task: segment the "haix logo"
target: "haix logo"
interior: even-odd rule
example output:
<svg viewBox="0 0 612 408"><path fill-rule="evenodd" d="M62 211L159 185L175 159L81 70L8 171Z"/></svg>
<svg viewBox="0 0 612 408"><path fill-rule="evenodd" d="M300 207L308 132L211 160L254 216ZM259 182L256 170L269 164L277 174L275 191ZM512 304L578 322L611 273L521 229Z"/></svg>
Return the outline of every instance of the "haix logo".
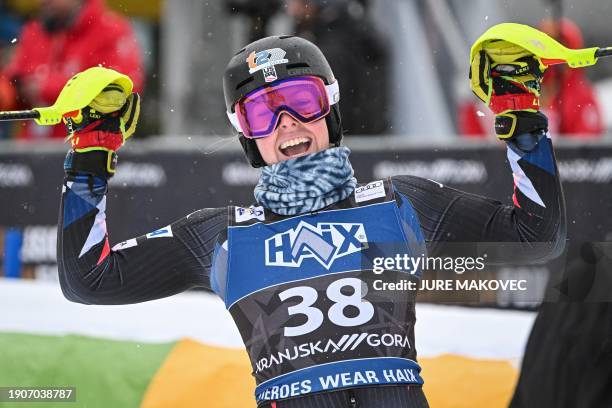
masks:
<svg viewBox="0 0 612 408"><path fill-rule="evenodd" d="M304 259L313 259L317 261L328 270L336 259L357 252L366 247L367 239L363 224L349 223L319 223L315 226L301 221L296 228L273 236L265 241L266 266L300 267Z"/></svg>

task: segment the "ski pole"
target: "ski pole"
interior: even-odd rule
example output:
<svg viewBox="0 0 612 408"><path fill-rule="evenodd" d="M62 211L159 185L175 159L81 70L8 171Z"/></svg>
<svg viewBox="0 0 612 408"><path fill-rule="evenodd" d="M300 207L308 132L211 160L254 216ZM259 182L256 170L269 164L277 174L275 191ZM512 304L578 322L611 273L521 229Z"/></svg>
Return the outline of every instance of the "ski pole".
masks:
<svg viewBox="0 0 612 408"><path fill-rule="evenodd" d="M26 120L31 119L40 119L40 113L35 110L21 110L19 111L6 111L0 112L0 121Z"/></svg>
<svg viewBox="0 0 612 408"><path fill-rule="evenodd" d="M596 59L604 57L608 57L612 56L612 47L606 47L604 48L597 48L594 53L594 58ZM541 58L542 63L549 66L551 65L555 65L567 63L568 61L564 59L555 59Z"/></svg>
<svg viewBox="0 0 612 408"><path fill-rule="evenodd" d="M477 52L483 49L488 52L493 48L499 53L495 55L490 55L495 63L497 58L502 59L512 56L503 54L504 46L517 46L534 55L545 65L555 65L564 63L573 68L579 68L594 65L602 57L612 56L612 47L600 48L596 47L577 49L570 49L564 46L546 34L532 27L526 25L513 23L502 23L491 27L473 44L470 55L471 61Z"/></svg>
<svg viewBox="0 0 612 408"><path fill-rule="evenodd" d="M8 111L0 112L0 121L25 120L35 120L38 125L54 125L60 123L64 117L69 117L77 115L79 110L90 104L99 93L111 84L118 84L126 95L132 94L133 84L129 77L114 70L102 67L92 67L75 75L67 81L54 104L48 107L37 107L30 110L12 111Z"/></svg>

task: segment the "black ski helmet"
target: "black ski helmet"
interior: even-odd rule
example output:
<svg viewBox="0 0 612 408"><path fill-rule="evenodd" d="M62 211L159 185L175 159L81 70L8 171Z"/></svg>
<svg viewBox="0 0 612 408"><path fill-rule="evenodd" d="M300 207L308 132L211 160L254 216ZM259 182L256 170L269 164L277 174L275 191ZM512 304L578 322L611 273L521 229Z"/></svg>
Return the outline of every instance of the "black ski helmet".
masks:
<svg viewBox="0 0 612 408"><path fill-rule="evenodd" d="M291 77L304 76L316 76L322 79L327 86L336 81L328 62L319 48L311 42L296 36L270 36L250 43L235 54L229 62L226 68L223 79L223 87L227 112L233 112L235 103L250 92L261 87L272 84L276 81ZM339 147L342 137L341 121L338 103L331 104L330 112L325 118L328 129L330 143ZM254 140L246 138L243 134L239 133L239 140L251 165L256 168L266 166ZM270 60L279 61L272 65L268 64L264 69L254 68L254 61L258 58L265 61Z"/></svg>

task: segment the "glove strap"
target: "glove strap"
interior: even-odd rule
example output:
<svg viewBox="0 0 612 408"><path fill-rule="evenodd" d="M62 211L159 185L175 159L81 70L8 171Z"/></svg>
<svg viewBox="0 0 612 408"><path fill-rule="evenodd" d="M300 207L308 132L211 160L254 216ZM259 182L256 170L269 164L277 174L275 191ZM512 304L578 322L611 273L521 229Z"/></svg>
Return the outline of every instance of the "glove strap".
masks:
<svg viewBox="0 0 612 408"><path fill-rule="evenodd" d="M106 150L94 150L86 152L77 152L70 150L67 155L64 162L64 169L67 174L88 174L108 179L114 175L116 169L117 155L115 152Z"/></svg>
<svg viewBox="0 0 612 408"><path fill-rule="evenodd" d="M546 130L548 127L548 121L546 116L540 112L532 112L521 111L517 112L511 112L497 115L495 121L495 130L498 138L506 140L510 139L516 135L527 133L531 133L542 130Z"/></svg>
<svg viewBox="0 0 612 408"><path fill-rule="evenodd" d="M527 92L523 94L519 94L493 95L490 101L489 108L496 114L510 111L531 110L537 111L540 107L538 98L532 93Z"/></svg>
<svg viewBox="0 0 612 408"><path fill-rule="evenodd" d="M122 145L124 141L123 136L121 132L113 132L105 130L92 130L88 131L80 131L74 132L71 138L71 141L73 149L80 152L90 148L101 148L114 151L118 150ZM97 121L86 127L89 128L93 128L101 123Z"/></svg>

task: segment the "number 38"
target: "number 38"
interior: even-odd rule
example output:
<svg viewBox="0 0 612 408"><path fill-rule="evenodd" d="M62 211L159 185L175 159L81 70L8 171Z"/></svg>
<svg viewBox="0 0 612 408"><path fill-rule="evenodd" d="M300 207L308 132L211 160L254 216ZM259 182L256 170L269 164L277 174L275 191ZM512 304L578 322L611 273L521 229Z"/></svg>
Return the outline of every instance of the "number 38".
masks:
<svg viewBox="0 0 612 408"><path fill-rule="evenodd" d="M374 316L374 308L372 304L363 298L367 292L362 294L362 281L356 278L344 278L333 282L329 285L326 291L327 298L334 302L327 312L328 317L331 322L336 325L346 327L357 326L368 322ZM317 301L318 293L314 288L306 286L292 287L278 294L282 302L293 297L300 297L301 301L296 305L287 308L289 316L300 314L306 315L307 319L305 323L300 326L284 327L284 335L290 337L303 335L312 332L322 325L324 318L323 312L319 309L312 306ZM347 306L352 306L358 309L359 313L353 317L349 317L345 315L345 310ZM345 287L352 287L354 290L351 295L344 295L340 290Z"/></svg>

